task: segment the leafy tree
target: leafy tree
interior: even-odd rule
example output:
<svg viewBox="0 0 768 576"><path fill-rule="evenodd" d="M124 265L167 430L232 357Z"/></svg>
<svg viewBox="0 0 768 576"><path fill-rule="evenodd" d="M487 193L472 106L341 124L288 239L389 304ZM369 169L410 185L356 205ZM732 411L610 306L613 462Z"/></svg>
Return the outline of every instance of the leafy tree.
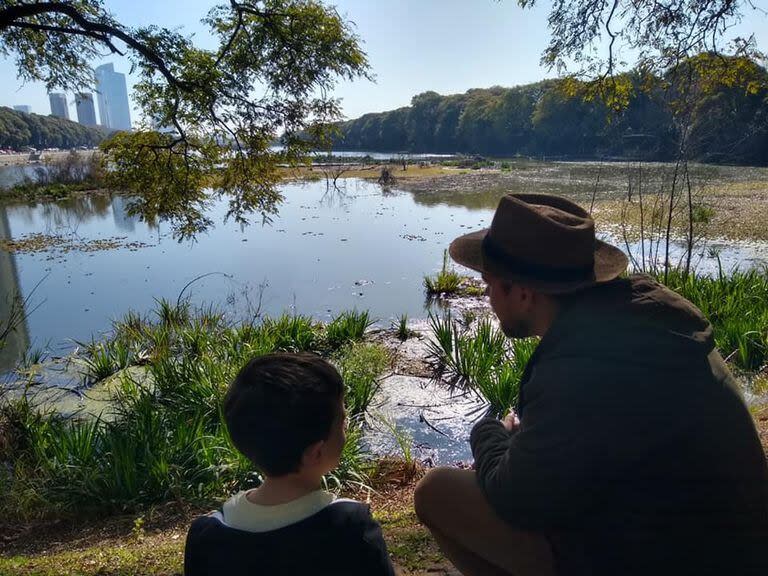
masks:
<svg viewBox="0 0 768 576"><path fill-rule="evenodd" d="M21 79L42 81L50 88L78 90L93 83L91 63L103 50L128 56L140 77L133 96L148 121L137 130L120 134L102 146L111 170L111 185L132 191L138 199L131 209L145 216L161 216L171 220L179 234L192 235L210 224L204 213L209 188L230 199L228 216L244 222L253 211L267 218L274 212L280 199L275 187L279 179L278 162L300 163L308 149L326 137L324 128L340 116L338 102L328 95L338 78L368 76L368 63L354 32L333 8L314 0L231 0L213 8L203 20L220 42L215 50L201 49L181 33L158 27L126 28L107 11L102 0L36 1L0 0L0 54L14 58ZM269 148L279 134L285 147L278 153ZM173 128L161 134L150 130L149 124Z"/></svg>
<svg viewBox="0 0 768 576"><path fill-rule="evenodd" d="M369 114L340 125L337 145L350 149L477 153L506 156L518 154L582 157L622 156L652 160L677 160L682 150L691 159L720 162L765 164L768 160L765 144L768 140L768 72L750 59L701 54L658 76L636 70L614 76L616 86L623 86L624 100L619 107L615 94L594 92L592 82L566 78L510 88L473 89L464 94L445 96L428 93L430 115L424 115L423 94L413 99L422 105L416 114L411 107L380 114ZM405 118L405 130L401 129L400 118ZM421 140L414 140L415 131L419 132ZM431 139L432 148L422 148Z"/></svg>
<svg viewBox="0 0 768 576"><path fill-rule="evenodd" d="M542 64L593 78L606 78L613 75L621 64L620 54L628 51L637 55L636 67L644 72L658 74L675 67L689 58L702 52L721 53L724 48L736 56L759 57L754 38L727 38L727 32L731 26L744 18L745 11L757 12L758 8L749 0L656 0L652 1L622 0L554 0L548 18L551 35L549 44L542 56ZM522 8L535 6L538 0L516 0ZM604 42L605 50L595 50L595 45ZM730 45L722 45L730 40Z"/></svg>
<svg viewBox="0 0 768 576"><path fill-rule="evenodd" d="M429 91L417 95L412 98L406 129L409 141L409 148L418 151L428 151L434 148L434 132L433 130L438 106L441 99L440 95L433 91Z"/></svg>

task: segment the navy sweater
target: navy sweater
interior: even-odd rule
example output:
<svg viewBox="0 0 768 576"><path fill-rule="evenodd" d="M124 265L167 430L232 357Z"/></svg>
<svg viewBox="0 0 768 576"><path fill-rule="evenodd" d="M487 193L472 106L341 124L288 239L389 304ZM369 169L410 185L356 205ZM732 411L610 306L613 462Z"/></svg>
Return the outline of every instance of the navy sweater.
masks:
<svg viewBox="0 0 768 576"><path fill-rule="evenodd" d="M338 501L329 505L310 517L277 530L255 533L232 528L224 524L220 514L204 516L196 519L191 526L186 539L184 570L185 576L210 576L214 575L241 576L285 576L303 574L345 576L359 575L374 576L395 576L379 526L371 516L368 506L355 501Z"/></svg>

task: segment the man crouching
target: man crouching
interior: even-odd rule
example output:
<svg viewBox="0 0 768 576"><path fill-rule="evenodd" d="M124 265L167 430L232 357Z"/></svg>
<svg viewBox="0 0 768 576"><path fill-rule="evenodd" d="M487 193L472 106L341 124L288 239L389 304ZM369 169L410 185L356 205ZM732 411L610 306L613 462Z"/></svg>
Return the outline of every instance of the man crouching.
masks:
<svg viewBox="0 0 768 576"><path fill-rule="evenodd" d="M711 325L690 302L646 276L622 277L628 262L620 250L595 238L593 219L581 207L563 198L546 195L513 194L501 199L490 228L457 238L449 247L452 259L483 274L492 308L507 337L543 337L522 378L518 406L503 422L486 418L474 425L470 440L476 470L438 468L429 473L416 488L416 513L457 568L465 575L599 575L768 574L768 468L754 425L733 378L715 347Z"/></svg>

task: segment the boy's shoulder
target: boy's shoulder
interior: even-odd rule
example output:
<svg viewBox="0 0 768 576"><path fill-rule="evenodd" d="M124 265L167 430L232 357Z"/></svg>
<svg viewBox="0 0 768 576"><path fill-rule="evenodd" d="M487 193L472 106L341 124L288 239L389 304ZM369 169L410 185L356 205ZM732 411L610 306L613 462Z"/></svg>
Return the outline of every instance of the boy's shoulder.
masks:
<svg viewBox="0 0 768 576"><path fill-rule="evenodd" d="M267 532L248 532L228 526L221 511L217 511L199 517L192 522L188 533L191 538L210 536L216 539L222 537L226 538L267 539L271 540L285 538L290 538L299 534L332 529L331 535L341 537L346 533L354 533L365 529L374 522L370 512L370 507L366 504L352 499L336 499L315 514L297 522L281 528Z"/></svg>
<svg viewBox="0 0 768 576"><path fill-rule="evenodd" d="M314 573L320 575L332 574L338 576L366 574L389 576L393 574L379 524L372 517L368 505L357 501L341 499L333 502L312 516L281 528L264 532L250 532L227 526L222 512L215 512L195 519L188 532L185 550L185 574L192 576L225 573L235 575L254 573L287 574ZM328 554L332 550L343 550L344 554Z"/></svg>

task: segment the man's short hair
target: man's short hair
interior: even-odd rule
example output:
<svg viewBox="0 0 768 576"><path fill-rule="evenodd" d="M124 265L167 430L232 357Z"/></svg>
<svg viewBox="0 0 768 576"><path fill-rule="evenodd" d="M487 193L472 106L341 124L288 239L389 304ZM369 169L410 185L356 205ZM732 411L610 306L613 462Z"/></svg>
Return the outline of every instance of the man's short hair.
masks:
<svg viewBox="0 0 768 576"><path fill-rule="evenodd" d="M224 414L229 433L236 448L252 461L260 470L269 476L279 476L298 471L304 451L312 444L328 438L335 419L340 416L339 403L343 395L343 381L338 371L324 359L312 354L273 353L252 359L240 371L230 386L224 402Z"/></svg>

